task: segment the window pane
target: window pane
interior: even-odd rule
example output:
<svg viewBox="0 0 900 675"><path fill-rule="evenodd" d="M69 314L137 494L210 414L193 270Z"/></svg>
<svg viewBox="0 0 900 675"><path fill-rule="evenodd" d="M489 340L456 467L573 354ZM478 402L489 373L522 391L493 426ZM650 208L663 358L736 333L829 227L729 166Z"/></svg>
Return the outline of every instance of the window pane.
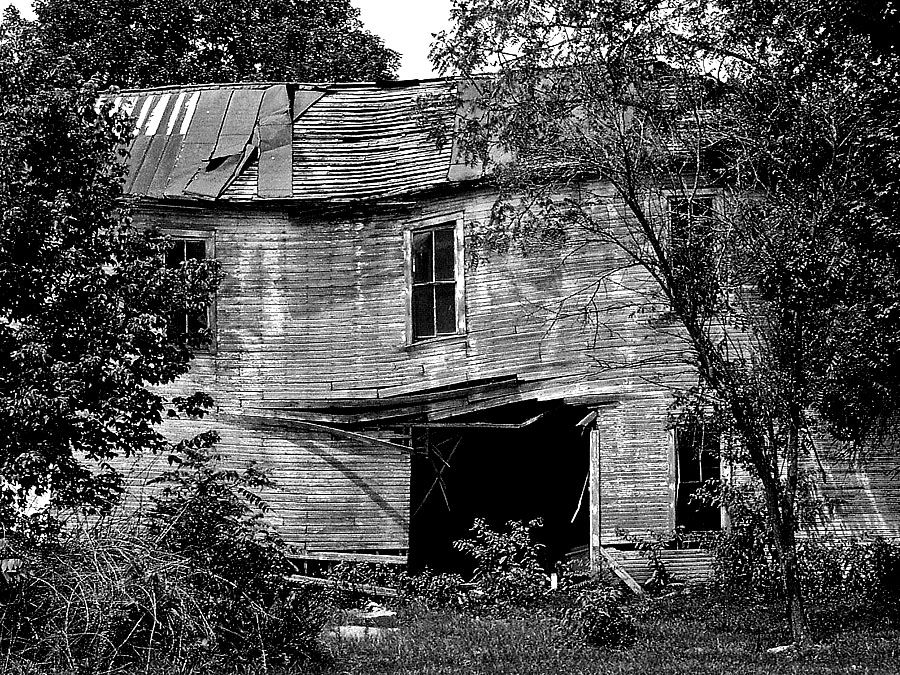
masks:
<svg viewBox="0 0 900 675"><path fill-rule="evenodd" d="M203 311L201 312L193 312L188 314L187 323L188 331L193 332L205 329L208 327L208 311Z"/></svg>
<svg viewBox="0 0 900 675"><path fill-rule="evenodd" d="M445 228L434 231L434 264L435 280L447 281L451 281L455 280L455 268L454 259L455 239L454 230L450 228Z"/></svg>
<svg viewBox="0 0 900 675"><path fill-rule="evenodd" d="M434 313L434 294L432 286L413 287L412 294L413 332L413 338L430 337L435 336Z"/></svg>
<svg viewBox="0 0 900 675"><path fill-rule="evenodd" d="M185 240L186 255L186 259L191 260L203 260L206 258L205 249L205 242L200 240Z"/></svg>
<svg viewBox="0 0 900 675"><path fill-rule="evenodd" d="M438 334L451 334L456 332L456 313L455 290L455 284L451 283L439 284L435 286L435 296L437 331Z"/></svg>
<svg viewBox="0 0 900 675"><path fill-rule="evenodd" d="M701 455L700 461L701 469L701 480L705 481L710 480L719 480L721 472L720 467L720 461L718 453L714 453L704 450Z"/></svg>
<svg viewBox="0 0 900 675"><path fill-rule="evenodd" d="M166 258L165 263L167 268L172 269L178 268L185 259L185 244L184 240L177 240L172 242L172 246L166 253Z"/></svg>
<svg viewBox="0 0 900 675"><path fill-rule="evenodd" d="M676 440L678 459L678 482L700 482L700 469L699 446L696 442L700 440L697 427L692 426L685 428L681 428L676 431Z"/></svg>
<svg viewBox="0 0 900 675"><path fill-rule="evenodd" d="M413 233L413 267L412 274L414 283L432 282L433 278L433 267L432 232L427 232Z"/></svg>
<svg viewBox="0 0 900 675"><path fill-rule="evenodd" d="M693 500L692 496L699 490L704 481L720 478L719 459L719 434L715 429L703 424L690 424L676 429L676 448L678 464L678 483L676 489L675 521L677 527L682 527L687 531L701 531L721 528L721 513L719 507Z"/></svg>

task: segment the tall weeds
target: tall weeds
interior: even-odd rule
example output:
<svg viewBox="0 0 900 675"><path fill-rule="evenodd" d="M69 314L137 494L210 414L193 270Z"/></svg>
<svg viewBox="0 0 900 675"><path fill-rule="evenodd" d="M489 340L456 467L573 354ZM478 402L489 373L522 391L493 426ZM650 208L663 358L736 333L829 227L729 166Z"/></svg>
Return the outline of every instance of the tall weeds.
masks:
<svg viewBox="0 0 900 675"><path fill-rule="evenodd" d="M266 482L264 475L252 468L244 471L224 470L218 457L201 448L189 448L159 480L160 488L145 511L93 520L73 519L60 529L47 522L43 528L18 527L6 540L6 555L27 560L27 569L12 580L0 579L0 664L3 671L100 673L137 668L144 671L161 666L179 672L212 668L221 671L248 664L264 671L276 664L296 664L317 657L319 633L325 616L316 588L294 588L284 579L289 567L284 543L265 527L259 515L266 509L250 489Z"/></svg>

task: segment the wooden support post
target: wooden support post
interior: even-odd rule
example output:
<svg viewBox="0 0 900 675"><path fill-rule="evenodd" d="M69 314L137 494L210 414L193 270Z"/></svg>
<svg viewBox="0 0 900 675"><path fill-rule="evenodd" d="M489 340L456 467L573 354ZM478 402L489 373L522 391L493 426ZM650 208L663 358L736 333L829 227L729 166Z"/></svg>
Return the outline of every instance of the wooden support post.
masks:
<svg viewBox="0 0 900 675"><path fill-rule="evenodd" d="M599 553L616 576L620 578L626 585L630 589L638 596L644 596L644 590L619 562L613 558L609 552L602 547L599 547Z"/></svg>
<svg viewBox="0 0 900 675"><path fill-rule="evenodd" d="M601 515L600 490L600 431L596 426L590 430L589 473L589 522L590 530L589 539L590 565L592 570L600 570L601 562L601 545L600 522Z"/></svg>

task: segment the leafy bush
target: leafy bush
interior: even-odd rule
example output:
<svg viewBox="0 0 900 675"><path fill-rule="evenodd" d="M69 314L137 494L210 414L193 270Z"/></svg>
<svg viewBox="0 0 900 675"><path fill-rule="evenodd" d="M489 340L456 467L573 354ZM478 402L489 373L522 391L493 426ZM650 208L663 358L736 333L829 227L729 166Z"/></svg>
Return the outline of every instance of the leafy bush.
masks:
<svg viewBox="0 0 900 675"><path fill-rule="evenodd" d="M900 543L877 538L850 541L827 538L802 539L798 543L798 574L805 598L812 605L850 607L860 609L874 609L895 623L900 622ZM718 589L732 596L772 601L782 597L782 583L772 544L767 538L743 530L718 536L713 545L715 557L714 578Z"/></svg>
<svg viewBox="0 0 900 675"><path fill-rule="evenodd" d="M265 660L292 661L305 658L315 651L317 637L325 618L315 599L316 589L291 586L285 577L293 569L286 555L286 545L274 531L266 527L264 518L268 506L255 494L254 489L272 486L270 480L252 464L241 471L224 467L220 457L195 444L183 446L182 455L170 457L173 467L154 481L162 486L147 514L147 531L161 549L182 556L190 566L190 581L199 608L210 628L209 648L215 652L250 661Z"/></svg>
<svg viewBox="0 0 900 675"><path fill-rule="evenodd" d="M624 604L621 592L612 586L603 585L581 591L572 600L571 607L565 611L565 621L570 630L584 638L587 642L596 646L613 648L630 646L635 641L637 630L636 621L628 606Z"/></svg>
<svg viewBox="0 0 900 675"><path fill-rule="evenodd" d="M471 529L472 537L454 542L454 548L474 559L475 565L473 580L482 595L482 599L489 603L527 604L543 595L548 587L548 581L539 560L542 545L533 540L532 531L542 525L540 519L525 523L513 521L508 522L505 531L493 531L483 519L476 519Z"/></svg>
<svg viewBox="0 0 900 675"><path fill-rule="evenodd" d="M728 596L739 598L757 598L768 602L781 597L782 592L780 571L771 542L768 537L753 530L736 530L731 533L721 533L713 539L710 544L714 554L713 571L714 584L719 591Z"/></svg>
<svg viewBox="0 0 900 675"><path fill-rule="evenodd" d="M885 612L888 619L895 626L900 625L900 542L889 542L881 538L873 540L870 551L873 585L875 589L872 601Z"/></svg>
<svg viewBox="0 0 900 675"><path fill-rule="evenodd" d="M427 568L423 573L406 577L402 590L404 598L429 608L454 607L460 608L468 606L472 600L462 576L455 573L434 573Z"/></svg>
<svg viewBox="0 0 900 675"><path fill-rule="evenodd" d="M265 507L248 489L266 482L257 470L237 471L222 469L217 458L200 445L184 447L183 457L173 460L174 468L161 476L161 489L148 513L76 522L40 537L27 530L10 537L12 553L28 561L29 574L13 585L6 584L0 606L0 648L10 664L40 663L52 672L104 672L130 665L166 664L179 671L249 662L260 664L305 661L317 653L317 637L325 617L317 589L291 587L285 579L288 564L283 543L258 518Z"/></svg>

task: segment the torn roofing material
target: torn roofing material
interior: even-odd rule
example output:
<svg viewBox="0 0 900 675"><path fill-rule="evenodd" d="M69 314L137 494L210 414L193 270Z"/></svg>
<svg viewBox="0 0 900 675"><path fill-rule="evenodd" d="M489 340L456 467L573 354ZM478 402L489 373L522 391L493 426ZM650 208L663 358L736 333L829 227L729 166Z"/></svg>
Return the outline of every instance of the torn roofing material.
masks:
<svg viewBox="0 0 900 675"><path fill-rule="evenodd" d="M155 198L219 199L250 162L262 156L266 169L260 173L260 192L267 197L290 198L291 108L291 93L286 85L263 84L193 87L126 92L112 98L112 109L128 112L133 118L135 127L126 162L129 170L124 189L127 194ZM302 105L306 108L323 95L322 91L311 89L304 93Z"/></svg>
<svg viewBox="0 0 900 675"><path fill-rule="evenodd" d="M129 170L124 190L129 195L154 199L241 201L285 200L346 201L387 197L425 190L462 179L469 180L483 175L479 166L460 171L460 152L452 147L459 109L458 85L450 79L389 85L359 84L344 85L266 84L205 85L122 92L111 97L111 109L129 112L136 126L126 162Z"/></svg>

